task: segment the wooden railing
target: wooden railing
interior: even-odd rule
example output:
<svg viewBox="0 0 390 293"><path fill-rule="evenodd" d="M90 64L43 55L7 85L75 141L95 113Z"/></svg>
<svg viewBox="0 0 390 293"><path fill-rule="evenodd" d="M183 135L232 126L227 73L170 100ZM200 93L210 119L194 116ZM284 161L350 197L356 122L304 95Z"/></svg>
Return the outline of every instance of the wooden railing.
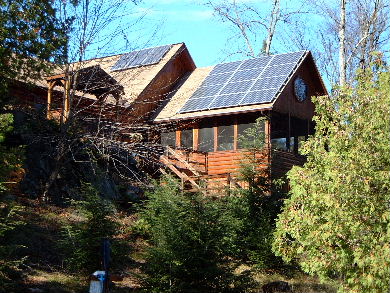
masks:
<svg viewBox="0 0 390 293"><path fill-rule="evenodd" d="M159 160L181 179L183 188L186 186L186 182L190 183L192 187L186 190L200 191L204 193L208 193L229 188L245 188L245 183L238 181L241 165L252 154L247 152L240 152L230 151L206 153L185 149L174 149L170 147L166 147ZM294 165L302 166L306 160L304 156L290 152L272 149L270 159L269 149L264 149L264 151L254 153L252 160L255 162L259 172L265 176L271 176L271 178L279 178L286 174Z"/></svg>

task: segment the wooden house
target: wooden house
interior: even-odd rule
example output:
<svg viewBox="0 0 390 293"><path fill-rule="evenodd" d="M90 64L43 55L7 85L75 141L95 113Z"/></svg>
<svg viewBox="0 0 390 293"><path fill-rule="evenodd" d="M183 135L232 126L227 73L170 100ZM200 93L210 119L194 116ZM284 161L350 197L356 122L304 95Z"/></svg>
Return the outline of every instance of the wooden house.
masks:
<svg viewBox="0 0 390 293"><path fill-rule="evenodd" d="M71 112L87 115L99 115L108 121L112 120L123 125L140 127L128 127L126 131L118 131L119 138L124 140L142 127L142 143L158 142L165 147L159 159L163 169L173 171L176 175L196 189L200 189L200 182L220 182L222 186L231 185L236 177L244 152L240 140L244 133L260 116L265 118L262 131L264 135L264 151L259 156L259 164L267 167L267 175L271 178L282 177L294 164L303 164L305 158L299 154L300 143L315 131L312 120L315 110L310 97L327 94L311 53L304 51L268 56L221 64L204 68L197 68L189 52L184 43L176 44L141 50L123 54L71 64L64 70L59 68L57 73L40 82L40 89L46 81L46 95L40 98L39 103L45 104L48 118L55 117L62 119L68 119Z"/></svg>
<svg viewBox="0 0 390 293"><path fill-rule="evenodd" d="M175 123L177 128L161 134L161 143L168 146L168 151L161 160L175 173L185 181L191 180L194 187L200 177L206 182L220 182L220 186L231 185L237 175L244 153L240 141L247 128L254 124L257 118L264 117L263 133L265 139L263 152L259 158L259 165L264 165L271 178L281 177L294 165L302 165L306 159L299 153L300 144L315 130L312 120L315 110L310 97L328 94L310 52L302 51L291 53L268 56L222 64L205 68L197 68L182 78L181 82L169 97L154 118L153 123Z"/></svg>

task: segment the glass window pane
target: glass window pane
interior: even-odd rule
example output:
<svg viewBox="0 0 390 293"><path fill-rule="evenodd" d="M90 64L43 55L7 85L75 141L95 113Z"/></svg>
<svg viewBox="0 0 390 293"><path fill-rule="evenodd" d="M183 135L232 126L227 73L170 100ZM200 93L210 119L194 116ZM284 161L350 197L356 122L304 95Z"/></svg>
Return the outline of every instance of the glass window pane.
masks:
<svg viewBox="0 0 390 293"><path fill-rule="evenodd" d="M186 148L192 149L193 147L193 130L191 129L183 129L185 130L181 130L181 147Z"/></svg>
<svg viewBox="0 0 390 293"><path fill-rule="evenodd" d="M265 141L264 134L264 122L259 122L259 124L255 123L251 123L239 124L238 127L238 148L247 148L258 147L263 145Z"/></svg>
<svg viewBox="0 0 390 293"><path fill-rule="evenodd" d="M229 125L225 126L218 126L218 147L217 149L222 151L227 150L233 150L234 146L234 126L232 125Z"/></svg>
<svg viewBox="0 0 390 293"><path fill-rule="evenodd" d="M199 150L205 152L213 152L214 150L214 131L213 127L208 127L210 128L200 128L199 131Z"/></svg>
<svg viewBox="0 0 390 293"><path fill-rule="evenodd" d="M294 151L294 137L290 137L290 147L289 151L292 152Z"/></svg>
<svg viewBox="0 0 390 293"><path fill-rule="evenodd" d="M164 146L172 146L174 147L176 143L176 132L174 131L170 131L172 132L165 132L161 133L161 144Z"/></svg>
<svg viewBox="0 0 390 293"><path fill-rule="evenodd" d="M286 143L286 138L275 138L271 140L271 145L273 149L283 150L285 151L287 150Z"/></svg>

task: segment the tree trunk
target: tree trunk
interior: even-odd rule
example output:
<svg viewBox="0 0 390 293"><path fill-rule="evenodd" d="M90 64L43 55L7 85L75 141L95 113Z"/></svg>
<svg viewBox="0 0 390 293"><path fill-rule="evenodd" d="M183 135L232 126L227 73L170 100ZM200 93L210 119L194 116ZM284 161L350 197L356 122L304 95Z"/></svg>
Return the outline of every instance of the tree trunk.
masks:
<svg viewBox="0 0 390 293"><path fill-rule="evenodd" d="M279 19L280 11L280 0L274 0L273 9L272 11L270 23L268 29L268 34L267 36L265 49L264 51L265 55L270 55L270 50L272 41L275 31L276 25Z"/></svg>
<svg viewBox="0 0 390 293"><path fill-rule="evenodd" d="M346 83L346 67L345 46L345 38L346 16L346 0L341 0L340 13L339 35L339 82L340 86L344 86Z"/></svg>

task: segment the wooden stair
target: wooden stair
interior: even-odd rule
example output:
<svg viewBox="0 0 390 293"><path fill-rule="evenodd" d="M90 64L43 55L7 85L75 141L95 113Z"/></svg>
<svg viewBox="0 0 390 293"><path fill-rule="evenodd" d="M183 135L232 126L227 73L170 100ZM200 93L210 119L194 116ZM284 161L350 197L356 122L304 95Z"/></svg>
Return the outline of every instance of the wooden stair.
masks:
<svg viewBox="0 0 390 293"><path fill-rule="evenodd" d="M160 170L162 174L167 174L167 171L170 171L180 178L182 183L182 190L186 190L192 192L202 192L203 194L216 193L223 193L232 189L245 188L245 183L237 181L238 176L237 169L230 166L224 166L225 172L217 172L209 166L209 154L195 151L176 149L170 147L166 147L164 152L160 157L160 161L162 164L162 168ZM240 158L241 154L234 154L234 161L231 155L227 153L225 161L231 164L235 164Z"/></svg>
<svg viewBox="0 0 390 293"><path fill-rule="evenodd" d="M197 170L194 166L194 162L189 162L183 154L178 151L171 148L171 147L167 146L164 154L160 156L160 162L182 180L182 189L184 189L186 181L190 183L193 190L195 191L199 191L205 194L208 192L203 188L201 186L202 177L204 172ZM163 174L166 174L165 170L161 168Z"/></svg>

